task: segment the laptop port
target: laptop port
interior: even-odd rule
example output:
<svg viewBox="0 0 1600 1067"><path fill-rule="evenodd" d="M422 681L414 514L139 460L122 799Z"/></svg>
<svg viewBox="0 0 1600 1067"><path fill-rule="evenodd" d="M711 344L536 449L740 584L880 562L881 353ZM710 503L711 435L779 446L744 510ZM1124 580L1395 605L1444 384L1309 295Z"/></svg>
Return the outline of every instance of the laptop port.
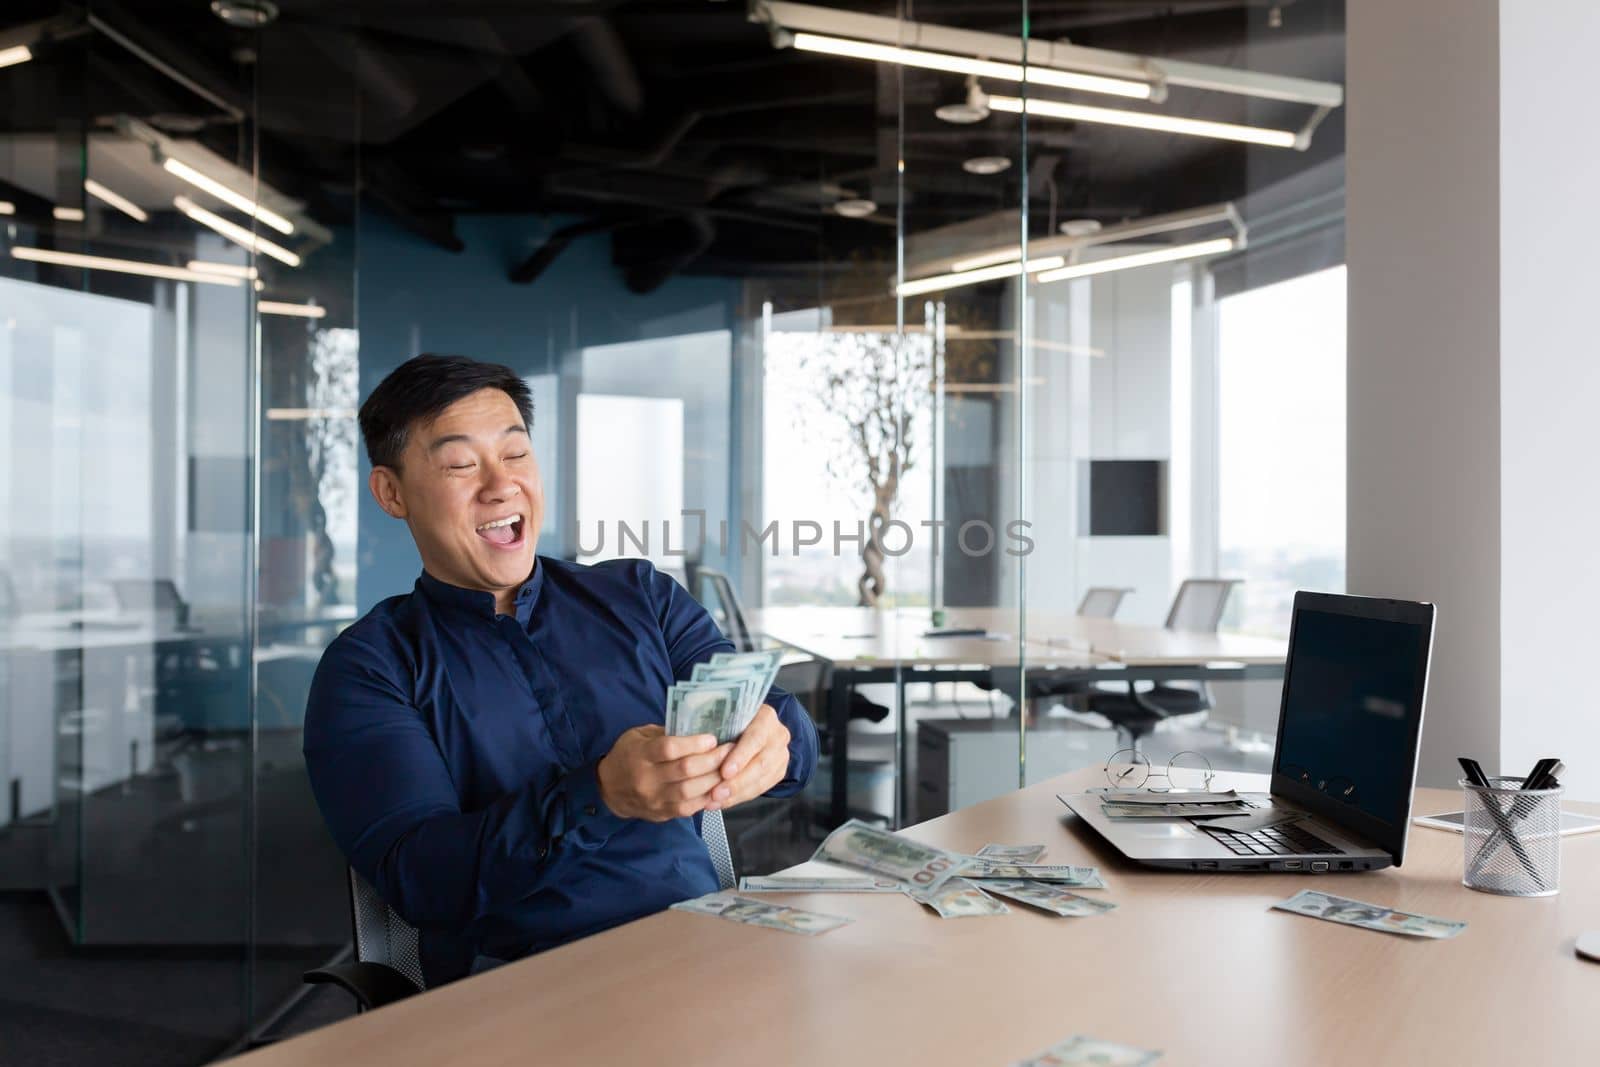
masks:
<svg viewBox="0 0 1600 1067"><path fill-rule="evenodd" d="M1328 861L1312 861L1310 867L1311 871L1315 873L1319 873L1328 871L1330 866Z"/></svg>
<svg viewBox="0 0 1600 1067"><path fill-rule="evenodd" d="M1198 865L1198 869L1205 870L1215 870L1219 869L1219 864L1215 861L1201 861Z"/></svg>
<svg viewBox="0 0 1600 1067"><path fill-rule="evenodd" d="M1283 866L1285 870L1296 871L1303 869L1303 861L1285 861Z"/></svg>
<svg viewBox="0 0 1600 1067"><path fill-rule="evenodd" d="M1340 861L1339 866L1339 870L1350 870L1354 869L1354 864L1350 861Z"/></svg>

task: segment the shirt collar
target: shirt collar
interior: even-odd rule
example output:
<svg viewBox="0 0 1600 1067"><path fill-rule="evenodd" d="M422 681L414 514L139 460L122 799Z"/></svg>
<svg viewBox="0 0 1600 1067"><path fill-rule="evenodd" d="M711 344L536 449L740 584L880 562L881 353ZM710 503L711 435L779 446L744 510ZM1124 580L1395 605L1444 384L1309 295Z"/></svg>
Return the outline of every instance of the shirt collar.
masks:
<svg viewBox="0 0 1600 1067"><path fill-rule="evenodd" d="M417 580L416 587L435 603L464 610L492 621L496 616L494 594L485 591L464 589L441 581L424 570ZM519 624L527 625L542 588L544 569L536 556L534 567L529 577L518 589L515 599L515 613Z"/></svg>

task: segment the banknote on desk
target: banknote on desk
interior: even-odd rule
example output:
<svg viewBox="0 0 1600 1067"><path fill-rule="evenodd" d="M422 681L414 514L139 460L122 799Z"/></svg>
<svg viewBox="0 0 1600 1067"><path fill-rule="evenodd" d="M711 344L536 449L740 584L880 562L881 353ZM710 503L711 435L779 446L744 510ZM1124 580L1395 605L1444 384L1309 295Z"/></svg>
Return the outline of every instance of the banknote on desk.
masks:
<svg viewBox="0 0 1600 1067"><path fill-rule="evenodd" d="M961 856L852 819L830 833L813 855L813 860L852 868L887 877L906 884L911 889L927 891L935 889L954 874L970 857Z"/></svg>
<svg viewBox="0 0 1600 1067"><path fill-rule="evenodd" d="M964 864L958 873L960 877L977 880L998 879L1048 882L1078 888L1104 889L1105 885L1096 868L1070 865L1040 865L997 862L976 856Z"/></svg>

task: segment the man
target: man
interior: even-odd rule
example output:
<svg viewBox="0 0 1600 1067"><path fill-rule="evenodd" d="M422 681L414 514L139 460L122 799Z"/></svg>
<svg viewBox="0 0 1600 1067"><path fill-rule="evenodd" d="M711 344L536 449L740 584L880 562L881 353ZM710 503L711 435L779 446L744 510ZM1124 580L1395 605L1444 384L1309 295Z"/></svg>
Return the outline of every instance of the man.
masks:
<svg viewBox="0 0 1600 1067"><path fill-rule="evenodd" d="M616 560L589 567L534 555L544 504L528 430L533 417L528 387L508 368L462 358L423 355L402 364L375 389L359 411L372 469L368 487L386 514L406 522L424 565L413 592L383 601L329 645L312 684L305 725L305 755L313 789L333 836L351 864L401 916L421 930L424 973L430 985L467 974L479 958L510 959L601 930L718 888L716 877L697 830L698 813L728 809L755 797L793 795L808 781L818 756L815 729L796 699L776 688L737 742L717 746L715 737L666 737L662 726L667 689L730 644L683 588L642 560Z"/></svg>

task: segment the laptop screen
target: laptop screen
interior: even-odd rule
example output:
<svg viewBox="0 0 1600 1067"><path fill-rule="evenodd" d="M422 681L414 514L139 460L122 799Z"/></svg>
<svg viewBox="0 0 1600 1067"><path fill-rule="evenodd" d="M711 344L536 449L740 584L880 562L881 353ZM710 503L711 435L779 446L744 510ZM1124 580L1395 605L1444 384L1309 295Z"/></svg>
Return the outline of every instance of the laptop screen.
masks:
<svg viewBox="0 0 1600 1067"><path fill-rule="evenodd" d="M1431 633L1432 606L1363 598L1300 593L1297 597L1285 680L1273 785L1317 813L1360 832L1399 856L1411 805Z"/></svg>

